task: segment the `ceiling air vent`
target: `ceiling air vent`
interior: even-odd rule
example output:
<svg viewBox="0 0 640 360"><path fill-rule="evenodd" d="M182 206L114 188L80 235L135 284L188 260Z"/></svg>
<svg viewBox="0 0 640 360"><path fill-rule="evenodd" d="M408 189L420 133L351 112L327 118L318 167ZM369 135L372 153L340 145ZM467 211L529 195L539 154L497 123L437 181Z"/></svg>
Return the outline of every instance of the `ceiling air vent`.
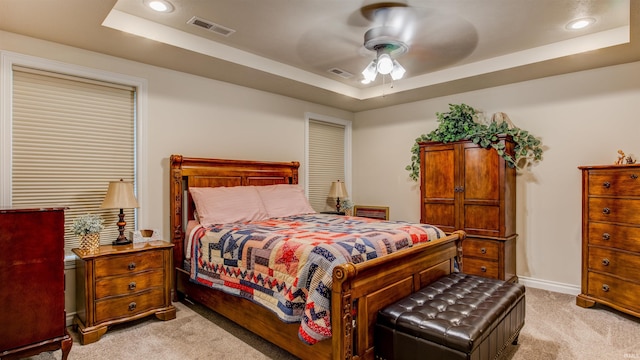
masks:
<svg viewBox="0 0 640 360"><path fill-rule="evenodd" d="M187 23L204 29L226 37L227 37L234 33L235 30L219 25L207 20L195 16L190 19Z"/></svg>
<svg viewBox="0 0 640 360"><path fill-rule="evenodd" d="M339 76L346 79L350 78L354 75L350 73L338 68L332 68L327 71L331 73Z"/></svg>

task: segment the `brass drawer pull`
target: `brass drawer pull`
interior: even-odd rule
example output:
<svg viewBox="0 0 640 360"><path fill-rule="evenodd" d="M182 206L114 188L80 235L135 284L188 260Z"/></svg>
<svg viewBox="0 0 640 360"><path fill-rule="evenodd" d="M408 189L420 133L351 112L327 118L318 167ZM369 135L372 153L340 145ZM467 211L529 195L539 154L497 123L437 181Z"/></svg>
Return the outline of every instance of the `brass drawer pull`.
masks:
<svg viewBox="0 0 640 360"><path fill-rule="evenodd" d="M610 260L606 258L602 259L602 265L604 266L608 266L610 264Z"/></svg>
<svg viewBox="0 0 640 360"><path fill-rule="evenodd" d="M131 262L128 266L129 271L130 270L134 270L136 267L136 266L135 262Z"/></svg>
<svg viewBox="0 0 640 360"><path fill-rule="evenodd" d="M602 238L604 240L609 240L610 238L610 234L608 233L603 233Z"/></svg>
<svg viewBox="0 0 640 360"><path fill-rule="evenodd" d="M632 180L633 178L634 180L638 178L638 175L634 174L633 174L630 176Z"/></svg>
<svg viewBox="0 0 640 360"><path fill-rule="evenodd" d="M128 286L129 290L134 290L136 287L136 282L130 282Z"/></svg>
<svg viewBox="0 0 640 360"><path fill-rule="evenodd" d="M480 250L481 254L486 254L487 250L486 252L486 248L481 248Z"/></svg>
<svg viewBox="0 0 640 360"><path fill-rule="evenodd" d="M608 285L607 284L603 284L602 286L602 290L605 292L608 292L610 289Z"/></svg>
<svg viewBox="0 0 640 360"><path fill-rule="evenodd" d="M608 182L604 182L603 185L603 187L607 189L610 188L611 185L610 182L606 181Z"/></svg>
<svg viewBox="0 0 640 360"><path fill-rule="evenodd" d="M135 302L131 302L128 307L129 311L134 311L136 308L137 304Z"/></svg>
<svg viewBox="0 0 640 360"><path fill-rule="evenodd" d="M486 266L481 266L481 272L486 272L487 270Z"/></svg>
<svg viewBox="0 0 640 360"><path fill-rule="evenodd" d="M611 213L611 210L607 207L605 207L602 211L603 214L607 215Z"/></svg>

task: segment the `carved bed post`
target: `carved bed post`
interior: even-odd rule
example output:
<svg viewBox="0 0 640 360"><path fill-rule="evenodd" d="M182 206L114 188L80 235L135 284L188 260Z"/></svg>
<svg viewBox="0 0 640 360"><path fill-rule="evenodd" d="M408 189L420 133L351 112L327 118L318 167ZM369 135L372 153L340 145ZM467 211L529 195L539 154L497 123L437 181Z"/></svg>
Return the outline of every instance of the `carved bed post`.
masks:
<svg viewBox="0 0 640 360"><path fill-rule="evenodd" d="M466 237L466 232L465 232L461 230L458 230L453 233L455 234L459 234L459 239L456 240L457 256L458 266L459 270L462 270L463 260L463 250L462 243L463 241Z"/></svg>
<svg viewBox="0 0 640 360"><path fill-rule="evenodd" d="M172 155L170 158L170 181L169 186L172 187L170 193L175 194L174 198L170 199L170 229L172 240L171 240L174 245L173 254L173 263L174 267L182 267L183 251L183 239L184 239L182 219L183 189L181 168L183 159L181 155ZM172 297L173 301L177 301L177 282L175 278L175 271L172 269L173 292Z"/></svg>
<svg viewBox="0 0 640 360"><path fill-rule="evenodd" d="M351 360L354 354L353 343L353 315L351 287L351 280L356 272L353 263L347 263L336 266L333 271L333 282L332 297L340 299L340 301L332 301L331 317L332 335L332 351L334 360Z"/></svg>

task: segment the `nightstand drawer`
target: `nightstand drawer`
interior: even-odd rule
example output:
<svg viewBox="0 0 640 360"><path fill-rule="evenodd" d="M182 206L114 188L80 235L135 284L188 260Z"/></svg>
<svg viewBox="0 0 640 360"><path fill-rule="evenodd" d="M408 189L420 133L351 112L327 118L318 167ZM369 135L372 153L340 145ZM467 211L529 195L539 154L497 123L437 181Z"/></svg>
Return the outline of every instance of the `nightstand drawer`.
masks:
<svg viewBox="0 0 640 360"><path fill-rule="evenodd" d="M480 240L471 238L467 238L462 242L463 248L463 256L479 257L487 259L497 260L499 255L499 245L497 242L488 240Z"/></svg>
<svg viewBox="0 0 640 360"><path fill-rule="evenodd" d="M151 269L158 269L163 267L163 251L146 251L135 254L123 256L99 258L95 260L95 274L96 278L126 274L130 274L134 272L139 272Z"/></svg>
<svg viewBox="0 0 640 360"><path fill-rule="evenodd" d="M491 278L498 279L498 261L490 261L488 260L465 257L463 252L463 272L472 275L476 275Z"/></svg>
<svg viewBox="0 0 640 360"><path fill-rule="evenodd" d="M96 300L106 297L116 295L132 294L138 292L154 287L162 287L164 282L164 271L159 270L136 273L135 275L115 277L104 277L96 281L95 288L95 296Z"/></svg>
<svg viewBox="0 0 640 360"><path fill-rule="evenodd" d="M106 320L110 320L125 317L131 317L149 310L163 306L164 302L164 288L156 288L149 291L128 296L102 300L96 302L95 308L96 314L96 324Z"/></svg>

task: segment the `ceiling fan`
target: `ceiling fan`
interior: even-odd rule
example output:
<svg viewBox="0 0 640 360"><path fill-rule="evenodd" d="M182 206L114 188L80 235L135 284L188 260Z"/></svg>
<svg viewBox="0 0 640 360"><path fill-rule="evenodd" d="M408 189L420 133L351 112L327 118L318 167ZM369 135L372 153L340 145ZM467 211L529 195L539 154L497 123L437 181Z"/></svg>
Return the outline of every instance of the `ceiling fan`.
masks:
<svg viewBox="0 0 640 360"><path fill-rule="evenodd" d="M406 71L397 59L410 52L408 59L403 60L409 67L416 68L436 67L462 58L471 52L477 41L473 27L467 22L452 14L443 15L443 10L422 4L410 5L408 0L384 1L366 0L359 11L368 28L364 35L364 48L375 53L375 57L365 68L362 72L363 78L362 82L366 84L374 81L378 73L384 75L389 74L393 80L401 79Z"/></svg>
<svg viewBox="0 0 640 360"><path fill-rule="evenodd" d="M364 17L372 22L372 27L364 33L364 47L369 50L376 52L376 56L367 66L362 72L364 79L362 82L366 84L374 81L378 73L385 75L389 74L393 80L398 80L402 78L407 70L395 59L405 54L409 50L409 46L402 38L407 36L407 29L411 27L412 18L412 13L405 1L396 1L392 2L381 2L366 4L360 8L360 12Z"/></svg>

